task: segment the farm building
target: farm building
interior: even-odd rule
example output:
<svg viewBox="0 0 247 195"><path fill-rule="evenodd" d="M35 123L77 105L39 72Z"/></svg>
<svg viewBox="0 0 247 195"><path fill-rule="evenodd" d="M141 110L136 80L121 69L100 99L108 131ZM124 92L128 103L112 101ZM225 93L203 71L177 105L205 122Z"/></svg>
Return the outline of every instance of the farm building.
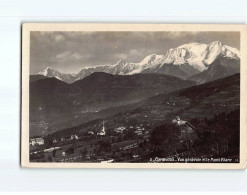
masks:
<svg viewBox="0 0 247 195"><path fill-rule="evenodd" d="M43 145L44 143L44 139L42 138L31 138L30 141L30 145L34 146L35 145Z"/></svg>

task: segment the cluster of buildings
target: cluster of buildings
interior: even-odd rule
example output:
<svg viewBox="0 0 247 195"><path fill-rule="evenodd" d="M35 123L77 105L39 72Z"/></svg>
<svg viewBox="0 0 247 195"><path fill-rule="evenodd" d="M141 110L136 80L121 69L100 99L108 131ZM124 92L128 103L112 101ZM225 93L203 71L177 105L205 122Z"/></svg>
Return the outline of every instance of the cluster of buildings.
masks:
<svg viewBox="0 0 247 195"><path fill-rule="evenodd" d="M120 126L118 127L113 130L116 134L122 134L125 132L123 131L129 130L133 130L133 132L137 135L144 135L148 133L147 129L146 131L143 124L138 125L140 126L130 126L126 127L124 126ZM93 135L104 136L106 135L105 124L103 120L102 124L102 128L97 132L95 132L94 130L90 130L86 133L89 135Z"/></svg>
<svg viewBox="0 0 247 195"><path fill-rule="evenodd" d="M117 134L122 134L125 133L123 132L127 130L131 130L137 135L144 135L148 134L149 131L146 130L143 124L141 124L137 126L127 126L129 127L122 126L116 127L113 131ZM93 130L89 130L87 133L87 134L92 136L95 135L100 136L104 136L108 133L106 133L105 124L103 120L102 124L102 128L97 132Z"/></svg>
<svg viewBox="0 0 247 195"><path fill-rule="evenodd" d="M143 135L148 133L147 129L146 131L145 129L143 125L144 124L140 124L140 125L135 127L133 126L129 126L128 129L133 130L133 132L137 135ZM123 126L121 126L116 128L115 127L114 132L119 133L123 134L122 133L126 130L127 130L127 128Z"/></svg>
<svg viewBox="0 0 247 195"><path fill-rule="evenodd" d="M145 127L144 129L143 124L140 124L140 126L137 126L135 131L133 132L138 135L143 135L145 131Z"/></svg>
<svg viewBox="0 0 247 195"><path fill-rule="evenodd" d="M37 145L44 145L44 139L40 137L36 137L38 138L31 138L30 141L30 145L34 146Z"/></svg>
<svg viewBox="0 0 247 195"><path fill-rule="evenodd" d="M30 141L30 145L34 146L37 145L44 145L44 139L40 137L35 137L37 138L31 138ZM54 138L52 142L55 143L62 142L66 140L66 139L62 137L63 138L57 139ZM80 138L75 134L73 135L71 135L69 139L69 140L73 140L74 139L78 140Z"/></svg>
<svg viewBox="0 0 247 195"><path fill-rule="evenodd" d="M104 120L102 124L102 129L96 133L97 135L101 136L105 136L106 134L104 123ZM95 135L95 132L91 130L87 132L89 133L87 134L91 135Z"/></svg>
<svg viewBox="0 0 247 195"><path fill-rule="evenodd" d="M66 140L63 136L62 138L58 139L53 138L55 139L53 139L53 143L55 143L62 142ZM73 140L74 139L78 140L80 138L75 134L73 134L73 136L72 134L68 140Z"/></svg>

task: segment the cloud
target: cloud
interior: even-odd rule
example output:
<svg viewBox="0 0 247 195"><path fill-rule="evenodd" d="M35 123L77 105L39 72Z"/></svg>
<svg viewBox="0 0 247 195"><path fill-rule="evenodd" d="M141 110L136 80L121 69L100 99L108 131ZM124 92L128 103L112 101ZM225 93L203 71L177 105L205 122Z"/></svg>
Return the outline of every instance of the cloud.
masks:
<svg viewBox="0 0 247 195"><path fill-rule="evenodd" d="M91 55L84 55L84 56L76 52L70 55L72 56L69 56L73 59L74 59L78 60L84 58L82 57L87 58Z"/></svg>
<svg viewBox="0 0 247 195"><path fill-rule="evenodd" d="M65 59L66 58L70 57L71 53L72 52L67 51L66 52L60 53L55 56L54 59L60 61Z"/></svg>
<svg viewBox="0 0 247 195"><path fill-rule="evenodd" d="M190 36L194 36L202 32L194 31L168 31L170 32L165 32L161 34L161 38L164 39L176 40L176 39L189 37Z"/></svg>
<svg viewBox="0 0 247 195"><path fill-rule="evenodd" d="M128 61L132 58L133 59L137 58L138 60L141 56L141 58L143 57L143 53L145 53L148 51L144 49L132 49L130 50L125 53L119 53L115 54L115 58L118 59L123 59Z"/></svg>
<svg viewBox="0 0 247 195"><path fill-rule="evenodd" d="M65 37L61 34L56 34L58 35L55 34L53 38L56 42L64 41L65 39Z"/></svg>
<svg viewBox="0 0 247 195"><path fill-rule="evenodd" d="M128 58L128 54L124 53L117 53L116 55L115 53L115 58L118 59L122 59L126 60Z"/></svg>
<svg viewBox="0 0 247 195"><path fill-rule="evenodd" d="M142 49L140 50L135 49L131 49L129 52L129 56L130 55L136 56L134 55L138 56L142 56L143 54L142 53Z"/></svg>
<svg viewBox="0 0 247 195"><path fill-rule="evenodd" d="M81 54L76 52L66 51L61 53L60 53L56 55L53 57L52 58L53 61L62 62L71 62L75 61L88 59L92 57L92 55L88 53Z"/></svg>

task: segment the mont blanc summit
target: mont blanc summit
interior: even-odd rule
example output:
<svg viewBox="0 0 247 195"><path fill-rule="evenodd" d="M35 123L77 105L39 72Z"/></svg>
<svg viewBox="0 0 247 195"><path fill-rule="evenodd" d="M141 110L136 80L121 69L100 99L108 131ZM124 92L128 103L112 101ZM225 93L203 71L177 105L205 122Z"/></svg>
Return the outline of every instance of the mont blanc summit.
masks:
<svg viewBox="0 0 247 195"><path fill-rule="evenodd" d="M239 64L240 58L240 51L237 49L230 46L224 45L220 41L215 41L208 44L198 43L190 43L182 45L176 48L172 48L167 51L162 55L152 54L147 56L140 62L136 63L128 62L124 60L120 60L116 63L112 65L99 65L81 69L81 71L75 74L69 74L61 73L49 67L37 74L42 75L48 77L54 77L65 82L70 83L80 80L86 77L95 72L103 72L115 75L129 75L141 73L158 73L165 74L178 77L178 78L187 79L194 76L197 77L201 77L196 75L208 70L211 65L217 63L226 67L228 72L227 75L231 75L231 70L229 68L227 65L230 60L234 67L230 68L235 70L232 73L233 75L240 70ZM214 81L214 78L210 79Z"/></svg>

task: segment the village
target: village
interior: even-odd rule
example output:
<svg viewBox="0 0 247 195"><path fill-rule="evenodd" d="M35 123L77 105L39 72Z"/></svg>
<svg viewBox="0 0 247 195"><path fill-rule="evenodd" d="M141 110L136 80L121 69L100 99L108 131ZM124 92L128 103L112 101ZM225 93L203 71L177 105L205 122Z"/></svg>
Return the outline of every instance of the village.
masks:
<svg viewBox="0 0 247 195"><path fill-rule="evenodd" d="M102 127L100 131L96 132L93 130L89 130L86 135L78 136L80 135L73 134L69 137L57 137L52 139L52 143L48 143L47 138L37 137L30 139L30 156L31 160L37 161L41 160L44 161L67 162L81 162L85 161L108 162L117 161L117 154L121 151L128 152L126 151L132 150L133 154L131 158L135 159L139 156L133 152L140 142L148 138L149 131L144 128L142 123L141 125L136 127L132 126L124 127L126 126L120 126L115 128L113 132L108 133L105 127L104 121L102 121ZM109 151L109 145L112 149L112 151ZM126 135L130 133L128 132L132 132L131 135Z"/></svg>
<svg viewBox="0 0 247 195"><path fill-rule="evenodd" d="M30 139L30 161L35 162L99 162L103 163L105 162L109 163L114 162L142 162L147 155L151 152L152 148L145 147L149 141L153 127L152 125L142 123L138 125L120 126L117 127L112 130L106 128L104 119L101 123L101 128L97 132L94 130L90 130L81 135L77 134L72 134L66 137L35 137ZM193 133L195 127L186 121L181 120L177 117L170 122L182 127L180 132L187 135Z"/></svg>

